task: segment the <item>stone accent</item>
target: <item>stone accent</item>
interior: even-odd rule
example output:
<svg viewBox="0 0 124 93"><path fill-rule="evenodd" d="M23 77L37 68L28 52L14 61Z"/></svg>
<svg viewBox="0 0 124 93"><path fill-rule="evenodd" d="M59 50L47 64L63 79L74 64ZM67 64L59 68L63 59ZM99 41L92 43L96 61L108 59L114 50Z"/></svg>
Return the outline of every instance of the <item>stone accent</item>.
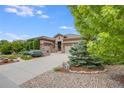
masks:
<svg viewBox="0 0 124 93"><path fill-rule="evenodd" d="M63 62L62 67L67 70L71 69L70 68L70 65L66 62Z"/></svg>
<svg viewBox="0 0 124 93"><path fill-rule="evenodd" d="M107 69L105 69L101 71L74 71L70 70L68 71L72 73L85 74L96 74L103 73L107 71Z"/></svg>
<svg viewBox="0 0 124 93"><path fill-rule="evenodd" d="M74 36L68 37L61 34L57 34L54 38L50 38L45 36L41 37L40 42L40 48L44 55L50 55L48 54L53 53L58 52L58 51L63 53L68 51L70 48L69 47L73 46L73 45L78 43L80 40L80 36L75 36L77 37ZM68 48L67 47L65 52L65 49L66 45Z"/></svg>

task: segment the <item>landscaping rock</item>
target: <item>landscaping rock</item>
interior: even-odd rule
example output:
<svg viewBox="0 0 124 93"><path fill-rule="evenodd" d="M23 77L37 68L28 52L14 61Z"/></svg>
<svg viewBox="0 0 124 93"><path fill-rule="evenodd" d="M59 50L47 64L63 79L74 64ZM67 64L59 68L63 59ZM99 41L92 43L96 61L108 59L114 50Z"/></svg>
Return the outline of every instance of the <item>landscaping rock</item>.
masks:
<svg viewBox="0 0 124 93"><path fill-rule="evenodd" d="M6 58L1 61L4 63L8 63L8 58Z"/></svg>
<svg viewBox="0 0 124 93"><path fill-rule="evenodd" d="M14 62L19 62L19 59L13 59Z"/></svg>
<svg viewBox="0 0 124 93"><path fill-rule="evenodd" d="M67 70L69 70L70 66L67 62L63 62L62 67Z"/></svg>
<svg viewBox="0 0 124 93"><path fill-rule="evenodd" d="M14 62L13 59L8 59L8 63Z"/></svg>
<svg viewBox="0 0 124 93"><path fill-rule="evenodd" d="M8 63L19 62L19 59L14 59L4 58L0 58L0 64L2 65Z"/></svg>
<svg viewBox="0 0 124 93"><path fill-rule="evenodd" d="M69 73L57 72L51 71L45 72L45 73L38 76L33 79L26 82L19 87L35 88L123 88L124 86L115 80L112 79L112 77L118 74L124 75L124 66L114 65L116 66L107 66L105 67L108 71L104 73L94 74L83 74Z"/></svg>

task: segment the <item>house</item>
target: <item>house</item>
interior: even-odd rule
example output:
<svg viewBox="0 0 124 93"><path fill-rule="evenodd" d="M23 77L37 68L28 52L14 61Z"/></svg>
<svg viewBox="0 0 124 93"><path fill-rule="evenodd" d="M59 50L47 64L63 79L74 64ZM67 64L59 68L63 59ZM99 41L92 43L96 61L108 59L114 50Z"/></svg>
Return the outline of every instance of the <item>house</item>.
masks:
<svg viewBox="0 0 124 93"><path fill-rule="evenodd" d="M47 55L51 53L59 52L60 50L60 52L64 52L68 53L70 48L72 47L70 46L74 46L73 45L78 43L79 42L81 38L80 35L71 34L61 35L63 34L58 34L56 35L52 38L44 36L43 35L40 39L40 48L45 56L46 55Z"/></svg>

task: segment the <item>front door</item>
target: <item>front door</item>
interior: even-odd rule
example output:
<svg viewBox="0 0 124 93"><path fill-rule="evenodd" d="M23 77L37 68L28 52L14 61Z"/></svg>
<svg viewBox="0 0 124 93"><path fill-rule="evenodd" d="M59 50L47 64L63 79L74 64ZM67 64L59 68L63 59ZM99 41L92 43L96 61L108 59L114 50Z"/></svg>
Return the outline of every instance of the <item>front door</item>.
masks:
<svg viewBox="0 0 124 93"><path fill-rule="evenodd" d="M58 44L58 51L61 51L61 41L59 41Z"/></svg>

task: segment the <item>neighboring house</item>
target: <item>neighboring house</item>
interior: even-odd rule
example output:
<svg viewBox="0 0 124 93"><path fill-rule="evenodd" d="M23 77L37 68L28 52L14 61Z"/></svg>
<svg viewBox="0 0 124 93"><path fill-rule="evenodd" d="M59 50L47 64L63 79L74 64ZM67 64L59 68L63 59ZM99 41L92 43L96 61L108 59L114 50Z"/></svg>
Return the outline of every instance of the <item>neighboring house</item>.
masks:
<svg viewBox="0 0 124 93"><path fill-rule="evenodd" d="M44 36L43 35L40 39L40 48L45 56L46 55L47 55L51 53L60 52L58 51L63 52L69 53L68 52L72 45L73 46L75 44L77 44L80 40L81 39L80 35L70 34L65 35L59 34L58 34L52 38Z"/></svg>

